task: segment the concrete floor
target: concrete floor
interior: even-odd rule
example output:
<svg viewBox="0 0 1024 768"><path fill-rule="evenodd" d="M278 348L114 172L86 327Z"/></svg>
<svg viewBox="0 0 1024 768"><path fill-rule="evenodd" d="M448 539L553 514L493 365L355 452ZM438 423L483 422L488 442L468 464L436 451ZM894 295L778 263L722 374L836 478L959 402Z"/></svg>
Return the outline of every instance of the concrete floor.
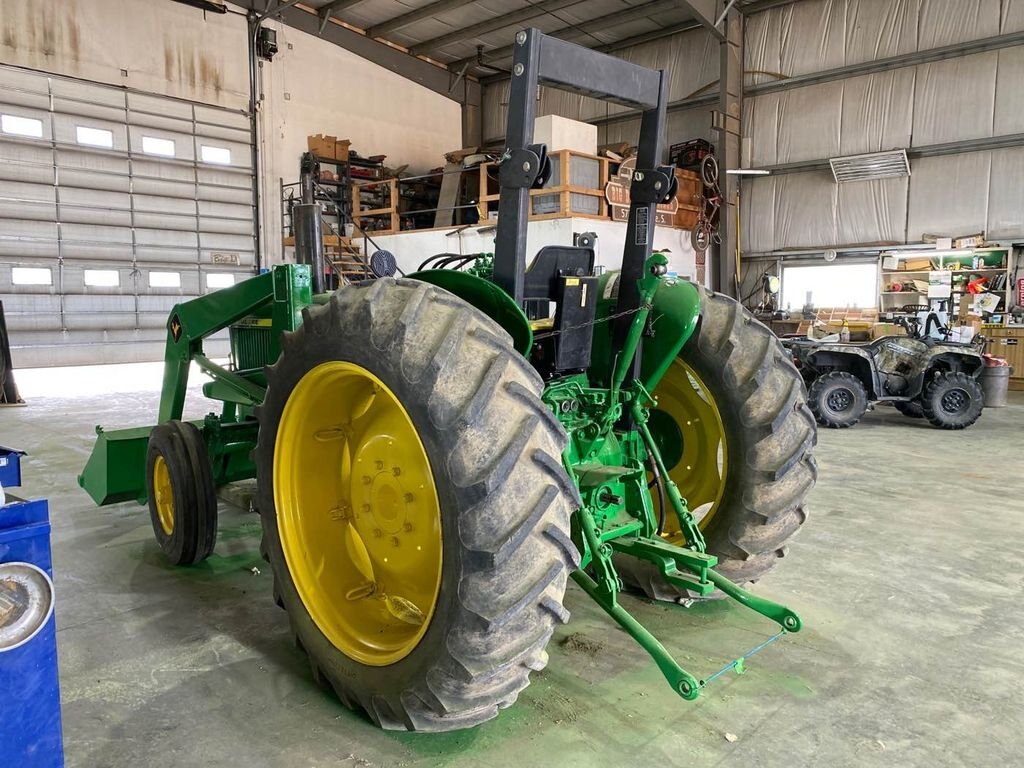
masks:
<svg viewBox="0 0 1024 768"><path fill-rule="evenodd" d="M94 423L116 428L150 421L158 395L151 391L112 396L38 397L27 408L0 410L0 443L27 448L25 495L51 499L66 754L68 766L152 768L163 766L562 766L685 765L704 766L911 766L1020 765L1024 751L1024 633L1022 521L1024 517L1024 393L1012 393L1009 408L987 411L975 427L959 434L942 432L883 407L850 431L822 431L819 449L820 480L811 500L812 517L784 563L756 589L801 611L807 629L767 648L750 663L748 674L723 676L693 704L674 697L649 659L572 584L565 600L574 618L552 641L550 665L500 718L472 731L441 735L383 733L313 685L305 658L289 641L285 614L271 603L269 571L258 556L259 525L255 516L223 503L217 553L199 568L171 569L153 542L147 512L131 503L96 510L74 481L90 449ZM730 603L717 602L686 609L627 598L623 602L695 672L704 676L772 632L772 625ZM593 648L561 643L570 633L583 633Z"/></svg>

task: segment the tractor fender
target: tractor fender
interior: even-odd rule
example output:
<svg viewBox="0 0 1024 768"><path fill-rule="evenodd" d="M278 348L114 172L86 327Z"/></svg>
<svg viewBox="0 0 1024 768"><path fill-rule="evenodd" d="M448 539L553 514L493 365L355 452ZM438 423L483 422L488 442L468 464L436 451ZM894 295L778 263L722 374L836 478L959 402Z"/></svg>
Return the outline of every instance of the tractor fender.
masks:
<svg viewBox="0 0 1024 768"><path fill-rule="evenodd" d="M405 277L435 285L454 294L481 311L495 321L511 335L515 350L527 357L533 342L533 335L529 320L517 303L503 290L492 282L473 274L456 270L436 269L412 273Z"/></svg>
<svg viewBox="0 0 1024 768"><path fill-rule="evenodd" d="M641 369L641 380L648 391L653 391L683 347L696 330L701 312L701 299L696 285L688 281L669 277L662 281L654 296L651 317L652 336L643 338ZM612 368L609 357L611 323L601 322L595 329L593 362L597 381ZM598 285L599 302L596 319L607 318L614 310L618 295L619 272L609 272L600 277Z"/></svg>

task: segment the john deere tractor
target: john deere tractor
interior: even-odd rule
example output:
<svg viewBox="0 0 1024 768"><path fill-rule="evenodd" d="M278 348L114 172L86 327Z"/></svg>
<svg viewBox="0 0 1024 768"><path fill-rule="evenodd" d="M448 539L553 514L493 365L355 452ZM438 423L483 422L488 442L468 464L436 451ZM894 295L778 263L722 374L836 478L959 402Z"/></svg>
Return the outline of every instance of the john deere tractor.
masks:
<svg viewBox="0 0 1024 768"><path fill-rule="evenodd" d="M774 336L732 299L669 276L666 256L652 252L655 206L675 194L673 169L660 166L667 89L666 75L529 30L517 34L494 256L466 269L430 269L321 292L322 264L284 264L227 289L182 303L170 315L158 425L99 433L80 482L96 502L147 501L158 543L173 564L195 565L214 550L218 485L255 476L263 534L261 549L273 572L273 591L318 679L383 728L438 731L474 726L513 703L533 672L545 667L553 629L570 618L562 600L569 577L647 651L677 694L691 701L711 679L746 659L731 651L719 672L698 676L682 668L618 599L626 584L659 599L730 598L777 624L774 637L802 628L796 612L742 588L772 570L805 520L804 497L815 481L815 425L800 376ZM597 275L593 243L543 248L527 266L526 226L531 190L541 187L551 168L544 146L532 143L537 84L570 89L643 110L621 271ZM222 408L198 423L181 421L191 363L211 376L203 391ZM226 368L203 356L203 339L229 328L232 356Z"/></svg>

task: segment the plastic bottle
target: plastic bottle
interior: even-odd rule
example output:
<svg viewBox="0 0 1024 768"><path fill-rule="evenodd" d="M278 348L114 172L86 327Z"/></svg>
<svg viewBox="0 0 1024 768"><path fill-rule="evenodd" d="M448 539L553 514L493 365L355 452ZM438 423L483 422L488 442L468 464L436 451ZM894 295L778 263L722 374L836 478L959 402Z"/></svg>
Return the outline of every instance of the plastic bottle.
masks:
<svg viewBox="0 0 1024 768"><path fill-rule="evenodd" d="M848 343L850 340L850 331L848 321L844 318L842 325L840 333L840 341L843 343Z"/></svg>

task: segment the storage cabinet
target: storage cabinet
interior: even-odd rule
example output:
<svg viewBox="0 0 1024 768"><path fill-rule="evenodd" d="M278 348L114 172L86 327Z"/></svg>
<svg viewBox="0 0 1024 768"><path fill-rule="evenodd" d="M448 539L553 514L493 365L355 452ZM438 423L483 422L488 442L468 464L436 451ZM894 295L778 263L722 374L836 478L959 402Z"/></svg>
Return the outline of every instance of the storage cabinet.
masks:
<svg viewBox="0 0 1024 768"><path fill-rule="evenodd" d="M986 327L981 330L987 341L985 351L994 356L1005 358L1013 369L1010 379L1010 389L1017 390L1024 390L1024 326L1009 326L1007 327Z"/></svg>

